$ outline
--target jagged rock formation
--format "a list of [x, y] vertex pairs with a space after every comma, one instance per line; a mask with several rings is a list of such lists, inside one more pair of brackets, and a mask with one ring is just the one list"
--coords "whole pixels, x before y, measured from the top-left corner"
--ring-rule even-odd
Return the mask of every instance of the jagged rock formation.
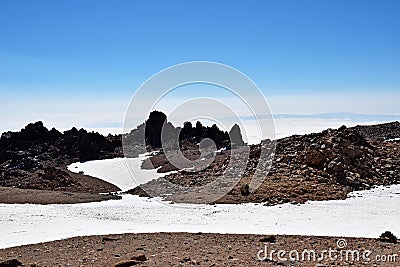
[[155, 111], [151, 112], [148, 119], [145, 123], [145, 140], [147, 145], [154, 148], [159, 148], [162, 146], [161, 141], [161, 136], [163, 127], [166, 128], [169, 126], [167, 120], [167, 116], [163, 113], [158, 111]]
[[242, 146], [246, 145], [245, 144], [243, 140], [240, 128], [237, 124], [234, 124], [229, 133], [230, 138], [231, 142], [231, 147], [234, 148]]
[[[162, 140], [167, 147], [169, 140], [179, 139], [179, 147], [186, 146], [191, 146], [197, 144], [203, 139], [208, 138], [213, 140], [218, 149], [225, 147], [230, 148], [232, 139], [237, 147], [244, 145], [240, 131], [240, 128], [235, 124], [231, 131], [232, 135], [231, 136], [226, 132], [219, 129], [215, 124], [210, 127], [204, 126], [198, 120], [194, 128], [191, 122], [185, 122], [182, 128], [173, 126], [170, 122], [167, 121], [167, 116], [163, 113], [159, 111], [152, 111], [147, 120], [129, 133], [123, 136], [125, 155], [132, 156], [136, 156], [141, 153], [155, 149], [159, 149], [163, 147]], [[144, 146], [147, 150], [142, 150]]]

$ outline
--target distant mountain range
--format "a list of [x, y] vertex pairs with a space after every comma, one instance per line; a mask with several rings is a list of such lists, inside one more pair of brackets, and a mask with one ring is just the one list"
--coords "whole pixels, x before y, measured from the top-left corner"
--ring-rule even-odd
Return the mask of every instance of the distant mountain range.
[[[400, 115], [396, 115], [374, 114], [360, 114], [354, 113], [341, 112], [337, 113], [331, 113], [309, 114], [274, 114], [273, 117], [275, 119], [294, 118], [301, 119], [336, 119], [356, 121], [400, 121]], [[241, 119], [248, 120], [255, 120], [254, 116], [246, 116]], [[261, 115], [257, 117], [262, 118], [270, 118], [270, 115]]]
[[[369, 121], [374, 122], [385, 122], [400, 121], [400, 115], [374, 114], [362, 114], [343, 112], [338, 112], [336, 113], [330, 113], [308, 114], [273, 114], [273, 119], [328, 119], [345, 120], [359, 122], [365, 122]], [[117, 122], [101, 122], [85, 125], [86, 128], [122, 128], [124, 127], [122, 122]], [[253, 116], [241, 116], [240, 118], [244, 120], [253, 120], [256, 118]], [[267, 119], [271, 117], [271, 115], [259, 115], [258, 118], [261, 119]], [[124, 126], [134, 128], [137, 124], [131, 122], [131, 125], [126, 125]], [[233, 119], [231, 118], [222, 118], [225, 119]]]

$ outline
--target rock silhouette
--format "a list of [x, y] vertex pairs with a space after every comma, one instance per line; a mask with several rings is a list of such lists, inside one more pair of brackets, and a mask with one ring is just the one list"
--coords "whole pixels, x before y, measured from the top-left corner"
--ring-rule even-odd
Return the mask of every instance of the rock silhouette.
[[242, 146], [246, 145], [245, 144], [243, 140], [240, 128], [237, 124], [234, 124], [229, 133], [230, 138], [231, 142], [231, 147], [234, 148]]
[[[236, 124], [232, 129], [233, 133], [232, 137], [225, 131], [220, 130], [215, 123], [210, 127], [201, 125], [203, 124], [199, 120], [194, 128], [191, 122], [185, 122], [182, 128], [176, 127], [169, 122], [166, 115], [159, 111], [153, 111], [145, 122], [124, 136], [125, 146], [134, 150], [145, 144], [148, 151], [151, 150], [163, 148], [162, 140], [166, 146], [168, 145], [168, 141], [178, 137], [180, 146], [187, 144], [191, 145], [196, 144], [205, 138], [209, 138], [213, 140], [217, 148], [230, 147], [232, 138], [234, 138], [234, 142], [239, 146], [244, 144], [240, 131], [240, 129]], [[135, 153], [131, 153], [134, 155], [145, 152], [140, 150]]]

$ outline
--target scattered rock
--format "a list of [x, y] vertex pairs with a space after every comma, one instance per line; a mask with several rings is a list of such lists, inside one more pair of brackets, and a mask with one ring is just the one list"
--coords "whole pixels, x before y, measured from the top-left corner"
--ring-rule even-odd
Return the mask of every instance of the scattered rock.
[[110, 242], [120, 240], [117, 238], [103, 237], [102, 237], [101, 241], [102, 243], [106, 242]]
[[250, 195], [249, 186], [248, 184], [245, 184], [241, 186], [240, 191], [242, 196], [246, 196]]
[[266, 236], [260, 239], [259, 242], [270, 243], [275, 243], [276, 241], [276, 237], [273, 235], [269, 235], [267, 236]]
[[12, 260], [8, 260], [6, 261], [0, 262], [0, 267], [15, 267], [24, 265], [18, 260], [16, 259], [10, 259]]
[[398, 240], [397, 242], [397, 237], [392, 233], [389, 231], [385, 231], [387, 232], [382, 233], [379, 238], [380, 241], [388, 243], [397, 244]]
[[142, 261], [147, 261], [147, 257], [143, 254], [139, 254], [139, 255], [134, 256], [130, 259], [132, 260], [139, 261], [144, 262]]
[[127, 267], [134, 266], [142, 263], [139, 261], [131, 260], [127, 260], [125, 261], [121, 261], [115, 264], [115, 267]]
[[189, 257], [185, 257], [181, 260], [180, 261], [181, 264], [198, 265], [199, 263], [195, 260], [194, 260]]
[[315, 167], [322, 165], [325, 161], [326, 159], [323, 153], [319, 151], [314, 149], [311, 149], [306, 152], [305, 161], [305, 163], [310, 166]]
[[191, 261], [191, 258], [189, 257], [185, 257], [180, 261], [183, 262], [187, 262]]

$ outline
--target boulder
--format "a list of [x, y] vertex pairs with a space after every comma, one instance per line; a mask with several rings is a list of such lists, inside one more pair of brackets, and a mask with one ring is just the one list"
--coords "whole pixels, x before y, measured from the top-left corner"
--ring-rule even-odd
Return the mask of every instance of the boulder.
[[328, 164], [327, 168], [327, 172], [337, 177], [338, 178], [343, 178], [345, 175], [344, 170], [343, 163], [338, 160], [340, 159], [334, 159]]
[[143, 263], [140, 261], [131, 260], [127, 260], [125, 261], [121, 261], [115, 264], [114, 266], [117, 267], [128, 267], [137, 265]]
[[139, 254], [139, 255], [134, 256], [130, 259], [132, 260], [139, 261], [144, 262], [142, 261], [147, 261], [147, 257], [143, 254]]
[[242, 196], [246, 196], [250, 195], [249, 185], [247, 184], [245, 184], [240, 187], [241, 194]]
[[305, 156], [305, 162], [308, 166], [315, 167], [321, 166], [325, 161], [326, 159], [325, 155], [321, 152], [317, 150], [313, 149], [308, 149]]
[[18, 162], [18, 168], [27, 171], [32, 171], [41, 168], [42, 166], [38, 161], [31, 157], [26, 157], [28, 158], [24, 158]]
[[245, 144], [243, 140], [240, 127], [236, 124], [235, 123], [229, 132], [229, 136], [231, 141], [231, 147], [234, 148], [242, 146], [246, 145]]
[[380, 241], [388, 243], [397, 244], [397, 237], [392, 233], [389, 231], [385, 231], [387, 232], [382, 233], [379, 238]]
[[0, 267], [16, 267], [24, 265], [18, 260], [16, 259], [10, 259], [12, 260], [8, 260], [6, 261], [0, 262]]
[[145, 136], [146, 144], [151, 146], [152, 147], [160, 148], [161, 146], [161, 137], [162, 129], [165, 123], [167, 123], [167, 118], [165, 114], [159, 111], [154, 111], [152, 112], [151, 112], [148, 119], [145, 123]]
[[276, 241], [276, 237], [273, 235], [267, 235], [269, 236], [262, 237], [259, 241], [259, 242], [268, 243], [275, 243]]

